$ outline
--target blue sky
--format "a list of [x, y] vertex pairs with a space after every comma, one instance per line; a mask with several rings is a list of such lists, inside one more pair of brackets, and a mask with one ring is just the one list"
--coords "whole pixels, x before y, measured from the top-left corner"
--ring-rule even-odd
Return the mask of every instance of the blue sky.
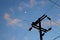
[[[35, 21], [44, 14], [48, 15], [53, 20], [49, 21], [47, 18], [42, 21], [42, 26], [43, 28], [48, 29], [49, 27], [52, 27], [52, 30], [48, 32], [43, 36], [43, 40], [53, 40], [54, 38], [56, 38], [56, 40], [60, 40], [60, 37], [58, 37], [58, 36], [60, 36], [60, 7], [58, 5], [60, 5], [60, 0], [52, 0], [53, 2], [56, 2], [56, 4], [55, 4], [49, 1], [49, 0], [0, 0], [0, 40], [39, 40], [39, 32], [38, 32], [39, 31], [33, 28], [32, 31], [28, 31], [28, 30], [31, 27], [31, 24], [33, 21]], [[56, 38], [57, 36], [58, 38]], [[55, 5], [58, 4], [58, 5]]]

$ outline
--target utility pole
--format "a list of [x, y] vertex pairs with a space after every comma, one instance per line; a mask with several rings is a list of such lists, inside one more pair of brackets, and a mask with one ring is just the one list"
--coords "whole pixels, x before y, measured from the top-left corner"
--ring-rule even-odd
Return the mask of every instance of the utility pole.
[[[39, 30], [40, 36], [40, 40], [43, 40], [43, 35], [49, 31], [51, 30], [51, 28], [47, 29], [42, 28], [41, 25], [41, 21], [45, 18], [47, 17], [50, 21], [52, 19], [50, 18], [46, 15], [45, 14], [39, 18], [38, 19], [38, 20], [34, 22], [33, 21], [31, 25], [33, 26], [30, 28], [29, 29], [30, 32], [32, 29], [33, 28], [35, 28]], [[37, 26], [37, 24], [38, 24], [38, 25]], [[42, 34], [42, 32], [43, 32], [43, 33]]]

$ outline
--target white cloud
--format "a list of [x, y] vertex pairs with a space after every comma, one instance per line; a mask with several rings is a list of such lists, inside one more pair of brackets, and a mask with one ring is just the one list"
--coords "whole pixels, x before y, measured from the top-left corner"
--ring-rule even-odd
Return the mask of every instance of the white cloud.
[[9, 25], [15, 25], [19, 23], [20, 21], [21, 23], [21, 20], [16, 18], [14, 19], [12, 19], [9, 23]]
[[35, 4], [36, 6], [36, 0], [30, 0], [29, 4], [27, 4], [27, 7], [30, 8], [34, 6]]
[[23, 3], [20, 3], [18, 7], [19, 11], [21, 11], [26, 7], [26, 3], [22, 2]]
[[28, 40], [28, 36], [27, 38], [25, 35], [24, 40]]
[[38, 3], [41, 4], [41, 6], [44, 5], [48, 4], [46, 3], [48, 2], [43, 0]]
[[7, 13], [5, 13], [4, 18], [9, 21], [11, 20], [10, 17], [11, 16]]
[[18, 9], [20, 11], [24, 10], [23, 9], [23, 7], [19, 6]]
[[27, 3], [23, 2], [20, 3], [18, 8], [20, 11], [24, 9], [25, 8], [31, 8], [36, 4], [36, 0], [31, 0]]
[[57, 14], [58, 17], [60, 17], [60, 14]]
[[18, 27], [22, 26], [22, 22], [21, 19], [15, 18], [13, 19], [9, 17], [11, 16], [7, 13], [5, 13], [4, 17], [7, 22], [8, 27], [9, 26], [14, 26], [12, 27], [18, 26]]
[[52, 26], [60, 26], [60, 19], [57, 19], [55, 23], [55, 21], [45, 21], [42, 23], [43, 25]]
[[16, 39], [14, 35], [12, 35], [11, 40], [15, 40]]
[[47, 4], [47, 3], [48, 2], [43, 0], [38, 2], [37, 0], [31, 0], [27, 3], [23, 2], [20, 3], [18, 8], [21, 12], [24, 8], [31, 8], [36, 6], [34, 5], [40, 4], [41, 6]]

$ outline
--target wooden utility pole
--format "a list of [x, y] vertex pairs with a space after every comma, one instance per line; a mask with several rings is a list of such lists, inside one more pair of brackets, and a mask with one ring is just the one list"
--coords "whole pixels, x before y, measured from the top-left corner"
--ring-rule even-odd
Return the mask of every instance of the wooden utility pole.
[[[32, 26], [33, 27], [29, 28], [29, 32], [30, 30], [31, 32], [32, 28], [35, 28], [39, 30], [40, 36], [40, 40], [43, 40], [43, 35], [47, 32], [51, 30], [51, 28], [47, 29], [42, 28], [41, 25], [41, 21], [45, 18], [47, 17], [50, 21], [52, 19], [46, 16], [48, 15], [46, 15], [45, 14], [39, 18], [38, 19], [36, 22], [32, 22]], [[38, 24], [38, 25], [37, 26], [37, 24]], [[43, 32], [45, 33], [42, 33]]]
[[40, 20], [39, 22], [39, 30], [40, 36], [40, 40], [43, 40], [42, 35], [41, 24]]

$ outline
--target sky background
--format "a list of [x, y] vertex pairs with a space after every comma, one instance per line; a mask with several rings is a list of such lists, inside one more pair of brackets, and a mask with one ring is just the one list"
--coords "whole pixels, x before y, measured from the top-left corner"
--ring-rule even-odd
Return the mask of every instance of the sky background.
[[51, 0], [54, 2], [52, 2], [48, 0], [0, 0], [0, 40], [39, 40], [40, 36], [39, 38], [39, 31], [33, 28], [32, 31], [28, 31], [28, 30], [31, 26], [31, 23], [34, 22], [40, 17], [44, 14], [48, 15], [48, 17], [49, 17], [53, 20], [49, 21], [46, 17], [42, 22], [42, 27], [46, 29], [50, 28], [51, 26], [52, 30], [48, 32], [43, 36], [43, 40], [60, 40], [60, 0]]

